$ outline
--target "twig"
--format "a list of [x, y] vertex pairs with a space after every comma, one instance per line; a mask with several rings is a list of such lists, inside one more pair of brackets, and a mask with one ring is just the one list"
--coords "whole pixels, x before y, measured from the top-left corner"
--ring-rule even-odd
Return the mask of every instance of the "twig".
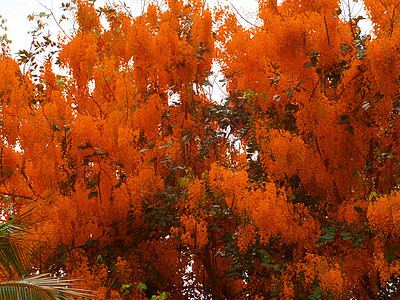
[[320, 81], [320, 78], [319, 78], [315, 86], [314, 87], [314, 88], [310, 96], [309, 100], [310, 102], [316, 90], [316, 88], [317, 88]]
[[246, 19], [247, 18], [244, 18], [236, 8], [231, 2], [229, 2], [230, 4], [239, 16], [245, 21], [251, 25], [258, 28], [262, 29], [263, 28], [259, 26], [254, 24]]
[[283, 20], [285, 20], [279, 11], [278, 11], [276, 6], [274, 2], [273, 4], [271, 0], [271, 3], [273, 6], [276, 12], [282, 19]]
[[49, 11], [58, 27], [59, 27], [66, 37], [70, 40], [72, 40], [72, 39], [64, 30], [61, 26], [60, 24], [55, 17], [54, 13], [53, 13], [52, 9], [49, 8], [43, 4], [39, 1], [38, 2], [39, 4], [47, 10]]
[[330, 40], [329, 35], [328, 28], [325, 15], [324, 16], [324, 20], [326, 31], [327, 36], [328, 46], [330, 46]]
[[174, 8], [176, 3], [176, 0], [174, 0], [173, 7], [172, 5], [171, 12], [169, 20], [171, 20], [173, 15]]

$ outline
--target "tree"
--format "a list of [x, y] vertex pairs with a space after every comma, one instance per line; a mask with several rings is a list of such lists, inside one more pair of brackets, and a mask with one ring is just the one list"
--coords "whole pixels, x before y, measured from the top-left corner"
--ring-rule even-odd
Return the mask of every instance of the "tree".
[[[397, 294], [398, 241], [395, 228], [398, 182], [397, 132], [398, 124], [398, 76], [396, 39], [397, 25], [395, 19], [397, 2], [385, 5], [365, 1], [366, 7], [374, 25], [374, 38], [362, 36], [357, 25], [360, 18], [345, 20], [338, 16], [342, 13], [336, 1], [284, 1], [281, 5], [261, 4], [259, 16], [263, 22], [263, 26], [246, 30], [240, 27], [233, 31], [223, 32], [226, 43], [221, 55], [231, 97], [228, 107], [232, 111], [242, 110], [249, 122], [240, 128], [237, 135], [247, 149], [249, 166], [242, 184], [247, 186], [247, 194], [241, 195], [233, 189], [227, 190], [236, 197], [237, 208], [251, 218], [241, 232], [247, 232], [243, 243], [239, 235], [239, 246], [248, 256], [252, 253], [250, 275], [245, 273], [254, 284], [253, 291], [258, 287], [260, 293], [268, 298], [276, 295], [289, 297], [374, 299]], [[248, 201], [262, 192], [265, 196], [258, 196], [258, 201]], [[235, 256], [239, 260], [246, 256], [241, 253]], [[392, 13], [381, 14], [386, 10]]]
[[[361, 35], [357, 18], [345, 18], [337, 0], [259, 2], [258, 23], [249, 28], [241, 26], [233, 10], [221, 7], [210, 10], [203, 1], [171, 1], [149, 4], [140, 16], [134, 17], [126, 6], [113, 4], [95, 9], [91, 1], [78, 1], [62, 4], [66, 14], [76, 26], [58, 44], [57, 64], [69, 74], [55, 75], [51, 54], [46, 63], [26, 74], [21, 73], [18, 64], [5, 53], [0, 61], [4, 76], [0, 78], [1, 122], [1, 193], [6, 207], [18, 215], [33, 205], [39, 207], [38, 214], [48, 221], [37, 233], [46, 232], [46, 246], [38, 249], [39, 271], [85, 278], [89, 288], [97, 291], [100, 298], [119, 299], [141, 299], [157, 295], [161, 298], [252, 299], [294, 298], [299, 299], [378, 299], [397, 295], [399, 286], [398, 193], [399, 184], [398, 133], [399, 89], [397, 1], [386, 4], [364, 1], [374, 27], [373, 37]], [[220, 65], [228, 95], [227, 99], [211, 99], [207, 91], [214, 61]], [[40, 52], [21, 52], [20, 63], [31, 62]], [[55, 44], [47, 37], [44, 46]]]

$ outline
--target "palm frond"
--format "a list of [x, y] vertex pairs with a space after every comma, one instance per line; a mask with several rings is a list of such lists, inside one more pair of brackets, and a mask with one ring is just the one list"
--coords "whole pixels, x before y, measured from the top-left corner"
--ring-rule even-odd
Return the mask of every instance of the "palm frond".
[[31, 263], [31, 259], [33, 251], [27, 242], [32, 241], [29, 238], [30, 233], [32, 233], [32, 229], [36, 228], [41, 222], [41, 220], [26, 220], [34, 211], [30, 210], [14, 218], [0, 224], [0, 264], [3, 268], [3, 272], [10, 278], [12, 278], [16, 272], [20, 276], [30, 273]]
[[8, 282], [0, 283], [0, 300], [23, 300], [27, 299], [36, 300], [52, 300], [56, 299], [65, 300], [72, 300], [71, 296], [88, 298], [89, 299], [93, 299], [94, 295], [88, 290], [77, 288], [76, 280], [66, 279], [58, 277], [51, 277], [48, 273], [34, 276]]
[[[15, 273], [21, 277], [32, 272], [31, 262], [32, 263], [33, 250], [28, 243], [35, 240], [30, 238], [33, 229], [39, 226], [42, 221], [37, 219], [31, 220], [28, 218], [35, 210], [30, 210], [12, 219], [0, 223], [0, 270], [6, 278], [13, 278]], [[92, 299], [94, 298], [90, 290], [80, 289], [75, 280], [68, 279], [57, 277], [53, 277], [48, 274], [42, 274], [16, 280], [0, 283], [0, 300], [46, 300], [50, 299], [71, 300], [75, 297], [81, 297]]]

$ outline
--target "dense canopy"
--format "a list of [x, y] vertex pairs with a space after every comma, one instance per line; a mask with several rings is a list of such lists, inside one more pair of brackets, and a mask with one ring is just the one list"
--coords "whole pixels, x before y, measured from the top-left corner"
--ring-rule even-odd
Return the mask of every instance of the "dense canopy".
[[[39, 272], [84, 279], [86, 287], [97, 292], [99, 299], [222, 299], [380, 299], [399, 297], [400, 279], [400, 89], [400, 1], [363, 1], [374, 30], [368, 35], [362, 35], [358, 23], [361, 18], [342, 11], [340, 2], [333, 0], [310, 0], [260, 1], [256, 23], [250, 25], [230, 6], [209, 7], [207, 2], [174, 0], [151, 2], [138, 17], [118, 1], [100, 8], [92, 1], [76, 0], [63, 4], [63, 24], [70, 24], [58, 37], [44, 35], [46, 14], [32, 16], [37, 22], [33, 47], [14, 58], [7, 49], [7, 38], [1, 37], [3, 53], [0, 57], [0, 191], [3, 212], [11, 217], [35, 208], [35, 217], [46, 220], [37, 230], [38, 243], [31, 243], [36, 253], [33, 268]], [[226, 96], [210, 96], [210, 88], [218, 83], [226, 90]], [[212, 82], [212, 73], [218, 70], [222, 75], [220, 82]]]

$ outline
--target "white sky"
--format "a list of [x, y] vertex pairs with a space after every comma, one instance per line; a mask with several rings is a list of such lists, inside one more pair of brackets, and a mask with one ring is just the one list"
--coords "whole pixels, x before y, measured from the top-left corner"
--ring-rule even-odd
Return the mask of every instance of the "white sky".
[[39, 4], [41, 3], [57, 11], [57, 9], [61, 4], [62, 0], [40, 0], [40, 2], [35, 0], [0, 0], [1, 5], [0, 8], [0, 15], [7, 20], [6, 24], [8, 29], [7, 32], [8, 38], [12, 40], [11, 49], [13, 53], [20, 49], [28, 48], [31, 42], [31, 39], [27, 32], [32, 29], [34, 24], [28, 21], [27, 16], [33, 13], [38, 13], [46, 10]]
[[[68, 0], [0, 0], [0, 15], [7, 20], [7, 32], [8, 38], [12, 40], [11, 49], [12, 53], [16, 53], [19, 49], [28, 49], [32, 40], [30, 36], [27, 32], [35, 27], [35, 23], [28, 21], [27, 16], [33, 13], [37, 14], [41, 12], [49, 12], [45, 7], [51, 9], [58, 20], [62, 13], [60, 8], [62, 2], [68, 2]], [[222, 0], [212, 0], [206, 2], [213, 3], [227, 3], [231, 2], [240, 12], [244, 17], [250, 17], [250, 12], [255, 12], [257, 5], [257, 0], [245, 0], [247, 1], [235, 0], [228, 1]], [[140, 10], [141, 5], [143, 5], [143, 1], [148, 2], [148, 0], [124, 0], [132, 9], [136, 7]], [[54, 34], [57, 34], [58, 28], [54, 23], [51, 28], [54, 32]], [[108, 0], [99, 0], [95, 3], [103, 3]], [[4, 34], [0, 31], [0, 35]]]
[[[28, 21], [27, 16], [33, 13], [48, 12], [45, 7], [53, 11], [57, 19], [62, 15], [60, 7], [62, 2], [68, 2], [68, 0], [0, 0], [0, 15], [7, 20], [6, 24], [8, 29], [7, 33], [8, 38], [12, 40], [11, 51], [13, 54], [22, 49], [28, 49], [32, 40], [30, 36], [27, 32], [33, 29], [35, 25], [34, 23]], [[243, 17], [247, 18], [252, 21], [254, 20], [254, 15], [257, 8], [257, 0], [206, 0], [208, 3], [216, 5], [219, 3], [222, 5], [229, 4], [233, 4]], [[146, 4], [150, 0], [116, 0], [116, 2], [125, 2], [133, 9], [137, 8], [140, 13], [144, 1]], [[351, 0], [342, 0], [342, 4], [346, 3], [352, 6], [357, 5], [353, 7], [354, 11], [365, 15], [365, 13], [359, 9], [360, 3], [356, 4]], [[364, 31], [369, 31], [372, 27], [364, 21], [362, 25]], [[50, 28], [54, 33], [55, 36], [59, 29], [54, 23]], [[97, 3], [101, 4], [109, 0], [97, 0]], [[239, 17], [239, 21], [244, 25], [248, 25]], [[4, 34], [0, 31], [0, 35]]]

